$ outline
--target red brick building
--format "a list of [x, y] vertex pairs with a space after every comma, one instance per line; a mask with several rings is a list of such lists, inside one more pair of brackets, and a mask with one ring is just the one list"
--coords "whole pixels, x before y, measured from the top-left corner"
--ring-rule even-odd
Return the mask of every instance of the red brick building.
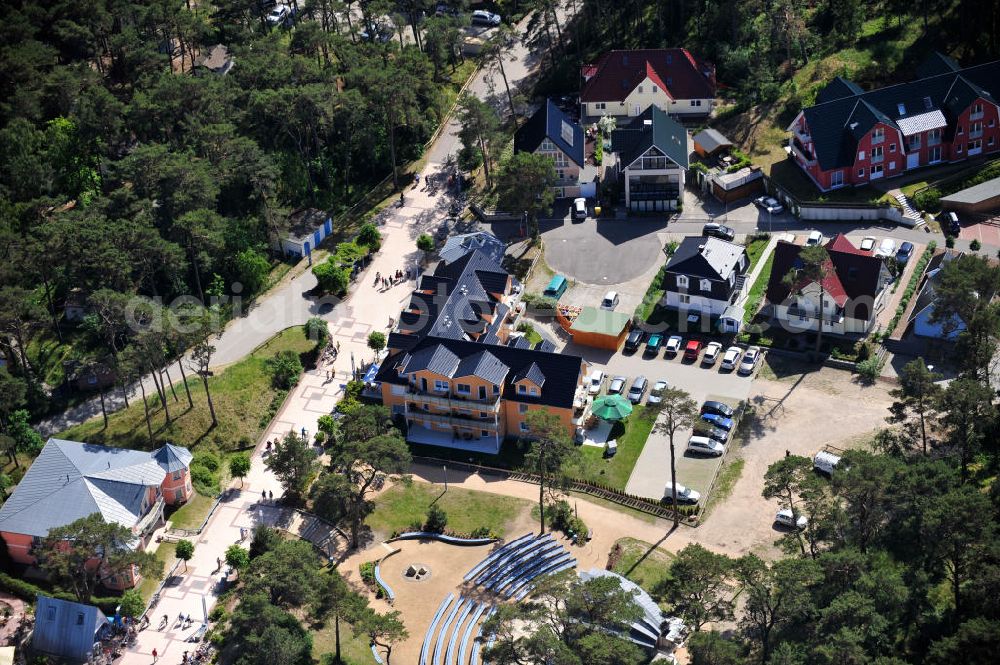
[[834, 79], [818, 94], [816, 105], [801, 110], [789, 127], [791, 156], [823, 192], [846, 186], [859, 186], [884, 178], [890, 178], [925, 166], [960, 161], [983, 154], [1000, 153], [1000, 88], [1000, 61], [964, 68], [946, 56], [935, 54], [918, 69], [920, 79], [866, 92], [855, 84], [840, 77]]

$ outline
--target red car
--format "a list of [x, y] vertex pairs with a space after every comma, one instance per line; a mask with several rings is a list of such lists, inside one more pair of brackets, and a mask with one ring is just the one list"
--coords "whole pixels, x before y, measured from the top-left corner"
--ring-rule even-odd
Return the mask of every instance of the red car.
[[704, 346], [703, 342], [698, 340], [689, 340], [685, 347], [684, 359], [690, 361], [696, 361]]

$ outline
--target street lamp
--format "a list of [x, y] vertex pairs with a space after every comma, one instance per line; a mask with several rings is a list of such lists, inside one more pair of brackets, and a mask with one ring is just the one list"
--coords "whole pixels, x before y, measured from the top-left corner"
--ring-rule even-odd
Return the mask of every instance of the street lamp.
[[443, 464], [444, 478], [445, 492], [447, 492], [448, 486], [447, 466]]

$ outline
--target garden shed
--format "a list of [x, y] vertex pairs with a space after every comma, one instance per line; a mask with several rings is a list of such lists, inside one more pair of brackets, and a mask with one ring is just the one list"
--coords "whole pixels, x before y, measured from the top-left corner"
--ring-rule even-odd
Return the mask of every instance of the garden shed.
[[326, 237], [332, 233], [332, 218], [324, 211], [312, 208], [304, 208], [292, 212], [288, 218], [288, 231], [280, 238], [280, 249], [283, 255], [303, 258], [310, 254]]

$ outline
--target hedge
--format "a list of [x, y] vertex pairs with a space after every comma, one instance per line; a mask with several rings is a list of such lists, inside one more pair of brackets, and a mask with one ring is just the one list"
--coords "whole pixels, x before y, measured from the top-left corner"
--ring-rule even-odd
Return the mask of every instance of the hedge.
[[[74, 594], [62, 591], [47, 590], [31, 583], [11, 576], [5, 573], [0, 573], [0, 588], [27, 602], [35, 603], [38, 595], [42, 595], [71, 602], [80, 602]], [[97, 606], [108, 614], [112, 614], [121, 601], [120, 597], [93, 597], [89, 603]]]
[[936, 242], [931, 241], [926, 247], [912, 274], [895, 313], [885, 331], [886, 336], [891, 335], [899, 321], [905, 312], [909, 302], [916, 290], [926, 267], [933, 255], [936, 248]]

